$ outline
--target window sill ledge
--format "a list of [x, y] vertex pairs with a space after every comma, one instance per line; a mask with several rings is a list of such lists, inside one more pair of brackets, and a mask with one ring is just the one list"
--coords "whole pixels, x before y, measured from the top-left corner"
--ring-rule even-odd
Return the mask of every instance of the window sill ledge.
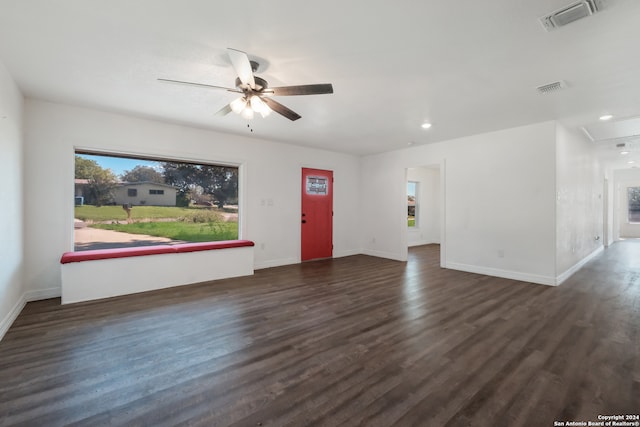
[[62, 255], [60, 262], [62, 264], [87, 261], [134, 257], [161, 254], [183, 253], [225, 249], [243, 247], [250, 247], [254, 246], [254, 242], [247, 240], [229, 240], [227, 241], [222, 241], [195, 243], [188, 243], [172, 245], [145, 246], [130, 248], [106, 249], [75, 252], [67, 252]]

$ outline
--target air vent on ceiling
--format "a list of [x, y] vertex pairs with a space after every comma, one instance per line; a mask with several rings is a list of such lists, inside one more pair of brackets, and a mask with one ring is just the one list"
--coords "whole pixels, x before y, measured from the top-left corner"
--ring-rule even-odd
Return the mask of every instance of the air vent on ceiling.
[[597, 143], [602, 144], [608, 145], [612, 147], [616, 150], [624, 149], [625, 151], [634, 152], [640, 152], [640, 138], [637, 136], [633, 136], [631, 137], [621, 138], [617, 138], [613, 140], [608, 140], [596, 141]]
[[567, 87], [566, 83], [561, 80], [559, 81], [547, 84], [537, 87], [538, 92], [542, 94], [545, 94], [558, 91]]
[[629, 142], [625, 143], [625, 148], [631, 151], [640, 151], [640, 140], [637, 139], [637, 137], [635, 138], [629, 138]]
[[551, 31], [580, 19], [590, 16], [603, 8], [603, 0], [581, 0], [570, 4], [545, 16], [539, 18], [540, 22], [547, 31]]

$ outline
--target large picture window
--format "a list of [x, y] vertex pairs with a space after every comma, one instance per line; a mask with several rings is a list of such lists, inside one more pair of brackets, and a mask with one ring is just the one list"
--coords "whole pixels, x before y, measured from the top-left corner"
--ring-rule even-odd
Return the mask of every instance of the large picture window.
[[138, 158], [82, 152], [75, 152], [75, 198], [74, 219], [75, 223], [74, 244], [75, 251], [181, 243], [238, 239], [238, 168], [225, 165], [201, 164], [163, 159]]
[[640, 223], [640, 187], [627, 187], [628, 205], [628, 219], [629, 223]]

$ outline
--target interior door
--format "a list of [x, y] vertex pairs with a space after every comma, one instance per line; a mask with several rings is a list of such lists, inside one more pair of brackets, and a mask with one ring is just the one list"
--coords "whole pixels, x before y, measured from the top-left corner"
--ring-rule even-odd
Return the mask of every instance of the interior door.
[[333, 171], [303, 168], [302, 172], [301, 241], [301, 261], [332, 257], [332, 251], [333, 247], [332, 238], [333, 206]]

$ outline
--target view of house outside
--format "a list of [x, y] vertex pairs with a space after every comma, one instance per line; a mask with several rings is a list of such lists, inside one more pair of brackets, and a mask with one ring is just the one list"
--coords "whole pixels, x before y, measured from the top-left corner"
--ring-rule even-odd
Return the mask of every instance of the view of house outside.
[[74, 238], [75, 251], [193, 242], [233, 240], [238, 238], [238, 167], [199, 164], [167, 160], [141, 159], [81, 152], [77, 152], [75, 157]]

